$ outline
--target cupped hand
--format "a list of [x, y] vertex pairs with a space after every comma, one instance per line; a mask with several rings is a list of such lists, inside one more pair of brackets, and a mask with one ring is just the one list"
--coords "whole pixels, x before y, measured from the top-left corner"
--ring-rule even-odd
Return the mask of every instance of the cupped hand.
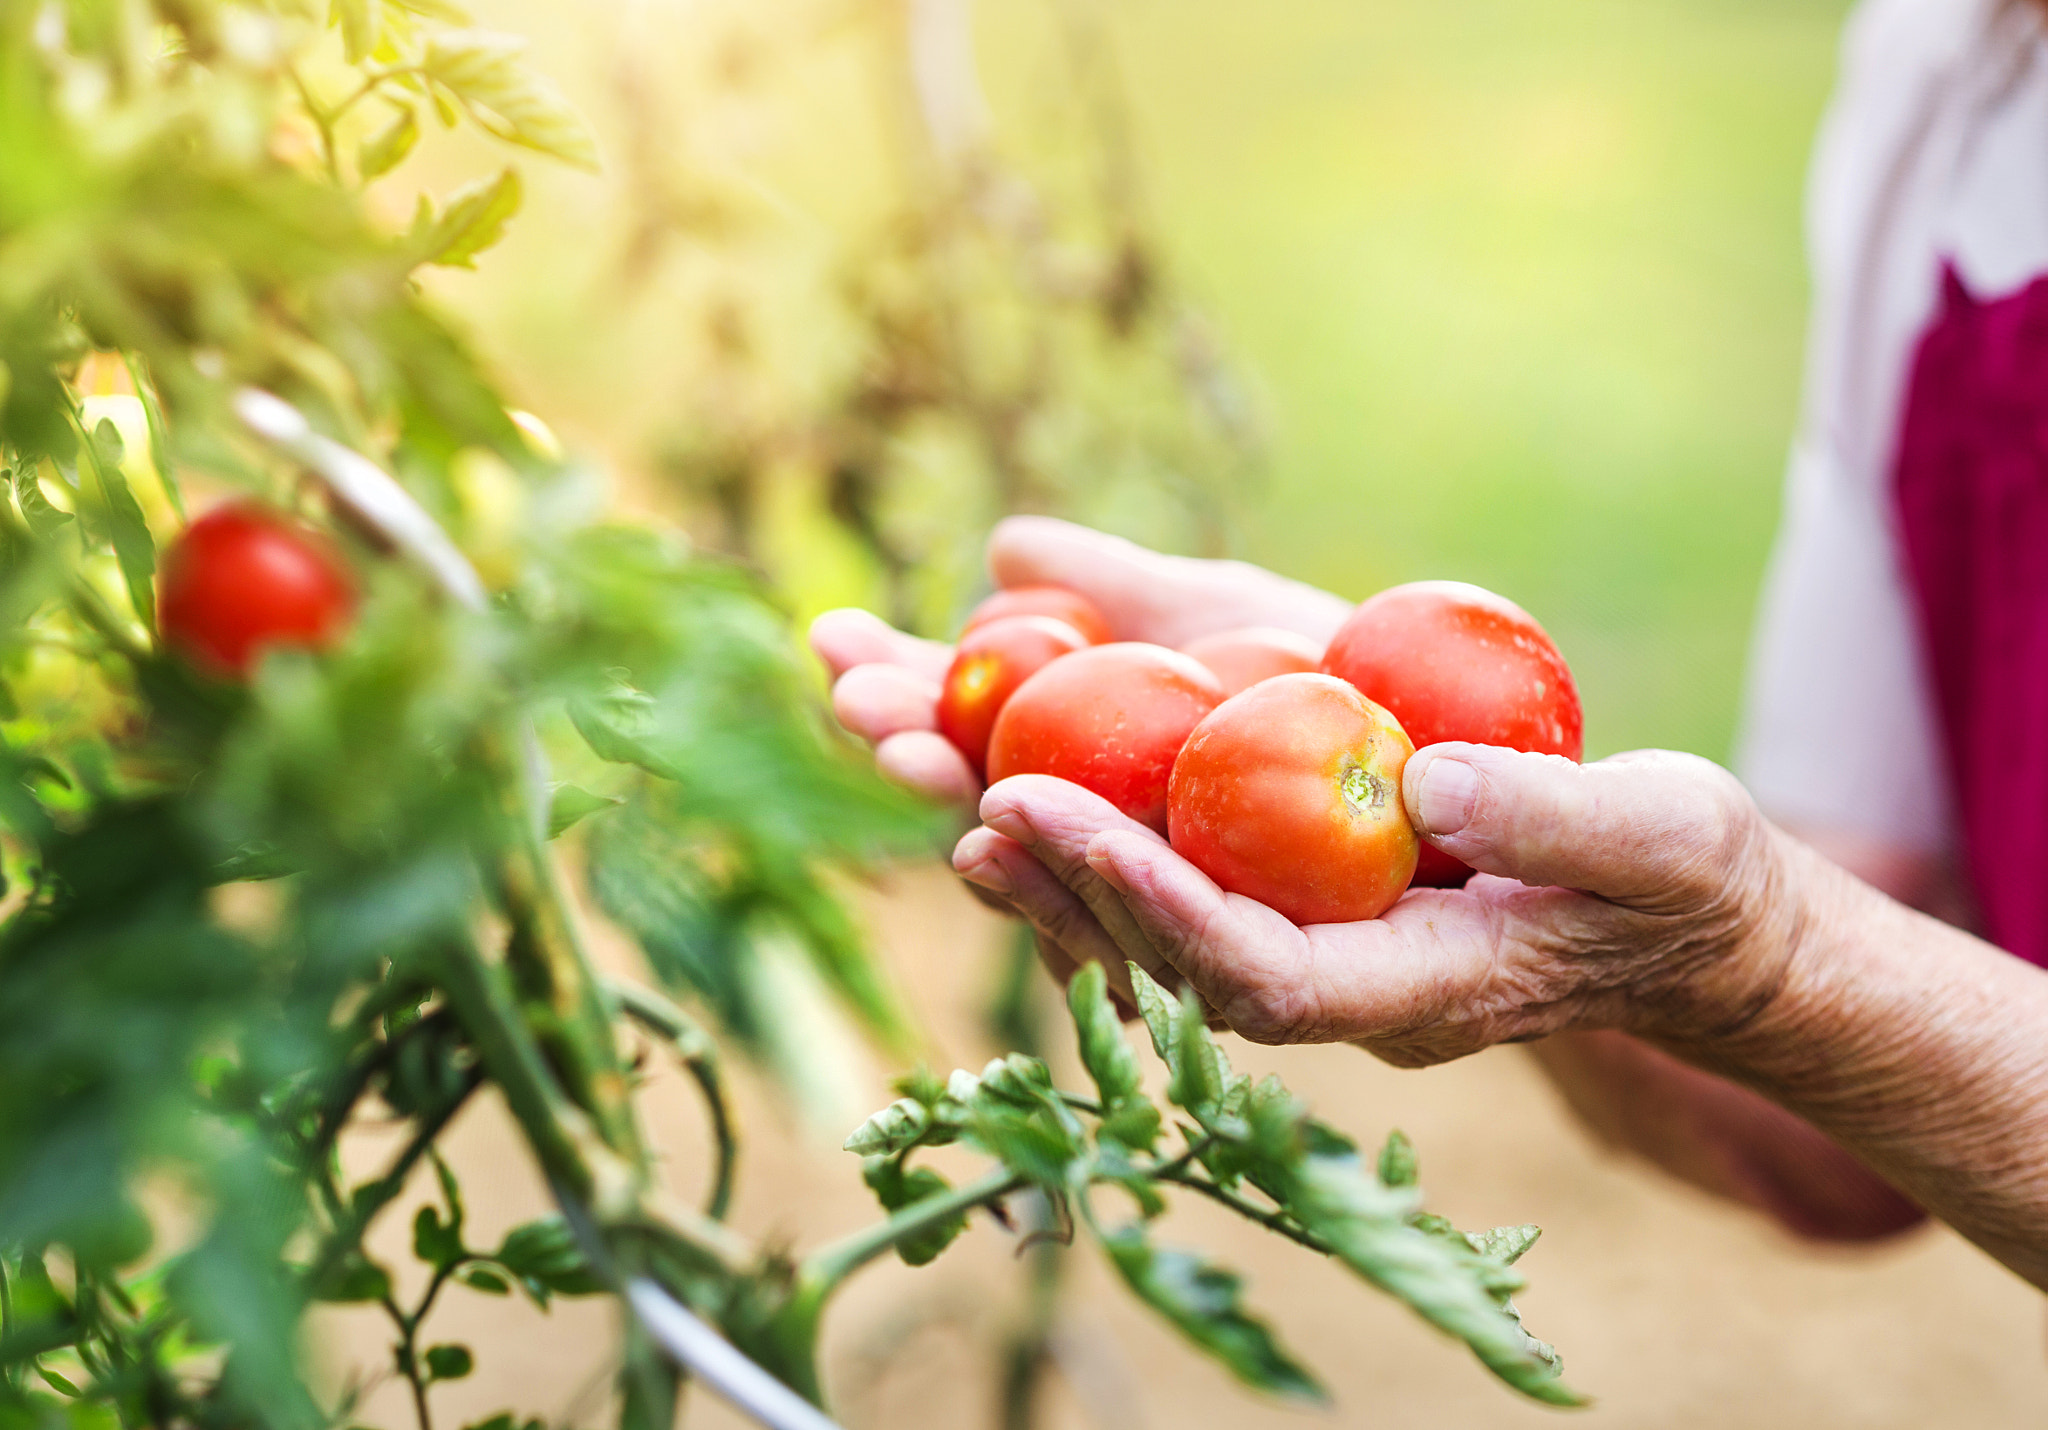
[[982, 825], [959, 841], [953, 863], [968, 881], [997, 891], [1070, 959], [1094, 958], [1115, 969], [1126, 959], [1173, 982], [1185, 979], [1231, 1029], [1262, 1043], [1354, 1041], [1397, 1065], [1420, 1066], [1573, 1027], [1611, 1027], [1678, 1041], [1709, 1041], [1735, 1031], [1768, 1002], [1799, 939], [1798, 860], [1813, 857], [1766, 823], [1734, 778], [1703, 759], [1649, 751], [1587, 765], [1491, 747], [1443, 744], [1416, 753], [1404, 774], [1404, 802], [1429, 842], [1482, 871], [1461, 890], [1412, 890], [1377, 920], [1298, 928], [1264, 905], [1223, 891], [1158, 837], [1080, 787], [1035, 775], [1002, 780], [981, 798]]
[[[1352, 610], [1341, 598], [1244, 563], [1179, 557], [1154, 552], [1125, 540], [1051, 517], [1011, 517], [994, 528], [988, 546], [988, 568], [997, 587], [1058, 584], [1088, 597], [1103, 613], [1117, 638], [1177, 647], [1199, 636], [1240, 626], [1278, 626], [1325, 642]], [[870, 612], [849, 608], [821, 614], [810, 629], [811, 644], [834, 678], [832, 698], [835, 715], [847, 729], [872, 743], [882, 773], [940, 802], [969, 805], [982, 784], [965, 757], [936, 732], [936, 703], [953, 648], [896, 631]]]

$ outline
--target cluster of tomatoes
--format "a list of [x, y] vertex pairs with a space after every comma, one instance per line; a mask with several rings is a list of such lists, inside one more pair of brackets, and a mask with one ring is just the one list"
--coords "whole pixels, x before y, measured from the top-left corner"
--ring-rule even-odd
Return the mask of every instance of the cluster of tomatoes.
[[971, 614], [942, 687], [937, 725], [990, 782], [1025, 773], [1055, 776], [1083, 786], [1168, 838], [1173, 848], [1226, 889], [1261, 901], [1302, 925], [1377, 917], [1413, 883], [1450, 887], [1470, 875], [1467, 866], [1419, 841], [1402, 804], [1401, 773], [1415, 747], [1462, 740], [1578, 759], [1582, 752], [1582, 710], [1570, 670], [1544, 630], [1515, 604], [1473, 585], [1435, 581], [1393, 587], [1361, 603], [1324, 649], [1292, 631], [1252, 626], [1209, 635], [1180, 649], [1116, 639], [1102, 613], [1081, 595], [1056, 586], [1012, 588], [990, 597]]

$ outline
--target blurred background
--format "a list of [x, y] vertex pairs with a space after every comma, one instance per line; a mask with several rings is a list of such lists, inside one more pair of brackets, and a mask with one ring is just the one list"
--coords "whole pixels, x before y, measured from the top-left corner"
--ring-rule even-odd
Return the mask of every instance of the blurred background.
[[[1003, 510], [1056, 510], [1174, 550], [1243, 556], [1357, 599], [1393, 581], [1444, 575], [1500, 589], [1550, 627], [1582, 681], [1590, 756], [1652, 744], [1726, 758], [1797, 393], [1806, 286], [1798, 221], [1803, 167], [1832, 72], [1840, 0], [1007, 0], [493, 0], [477, 20], [540, 38], [535, 57], [592, 119], [606, 151], [601, 177], [527, 166], [527, 208], [481, 270], [431, 280], [517, 394], [617, 480], [630, 503], [768, 571], [796, 618], [855, 602], [941, 635], [979, 592], [978, 541]], [[1416, 1139], [1432, 1203], [1462, 1224], [1543, 1223], [1522, 1308], [1598, 1402], [1582, 1420], [1613, 1426], [2033, 1426], [2048, 1403], [2048, 1348], [2039, 1296], [1943, 1231], [1858, 1253], [1806, 1248], [1593, 1148], [1510, 1048], [1428, 1073], [1395, 1073], [1350, 1050], [1232, 1047], [1242, 1067], [1279, 1070], [1329, 1119], [1371, 1140], [1398, 1124]], [[985, 1226], [928, 1273], [876, 1272], [834, 1313], [829, 1372], [849, 1427], [999, 1425], [992, 1348], [1021, 1313], [1027, 1275], [1008, 1238]], [[1517, 1402], [1434, 1334], [1297, 1251], [1190, 1209], [1174, 1216], [1248, 1273], [1250, 1298], [1335, 1389], [1335, 1424], [1517, 1426], [1557, 1414]], [[1092, 1266], [1074, 1266], [1039, 1426], [1283, 1426], [1302, 1415], [1252, 1399], [1140, 1317]], [[751, 1230], [821, 1238], [869, 1219], [855, 1164], [836, 1144], [893, 1072], [821, 1032], [822, 1093], [805, 1102], [754, 1087], [739, 1220]], [[927, 1020], [935, 1066], [978, 1065], [995, 1047], [989, 1010], [1011, 939], [934, 870], [904, 870], [865, 896], [882, 953]], [[571, 1303], [541, 1322], [475, 1297], [436, 1313], [486, 1347], [476, 1381], [447, 1389], [451, 1413], [527, 1404], [580, 1424], [602, 1412], [609, 1324]], [[507, 1224], [541, 1204], [487, 1104], [459, 1130], [476, 1218]], [[335, 1376], [380, 1355], [374, 1322], [340, 1311], [318, 1322]], [[683, 1185], [695, 1175], [701, 1133], [684, 1098], [660, 1096], [660, 1138]], [[426, 163], [473, 169], [479, 153], [448, 137]], [[699, 1397], [688, 1424], [737, 1423]]]

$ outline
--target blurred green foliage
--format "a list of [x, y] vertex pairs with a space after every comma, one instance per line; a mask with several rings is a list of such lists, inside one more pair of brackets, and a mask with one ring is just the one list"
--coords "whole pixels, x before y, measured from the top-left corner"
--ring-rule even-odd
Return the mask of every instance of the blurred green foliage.
[[[1726, 755], [1755, 589], [1772, 530], [1797, 391], [1805, 299], [1800, 187], [1847, 0], [1300, 0], [1281, 9], [1194, 0], [979, 0], [976, 45], [1000, 155], [1073, 212], [1100, 178], [1100, 124], [1076, 104], [1076, 74], [1106, 69], [1160, 278], [1231, 356], [1261, 455], [1258, 480], [1230, 497], [1236, 552], [1353, 597], [1418, 576], [1467, 578], [1511, 594], [1553, 629], [1582, 680], [1594, 753], [1653, 744]], [[707, 1], [690, 12], [703, 25], [567, 21], [543, 0], [498, 0], [493, 9], [549, 36], [601, 132], [627, 132], [613, 84], [616, 48], [635, 42], [660, 50], [673, 139], [706, 178], [684, 196], [735, 195], [747, 262], [659, 265], [622, 290], [614, 277], [636, 207], [621, 180], [539, 175], [547, 197], [486, 274], [437, 276], [434, 286], [486, 334], [520, 390], [545, 393], [565, 425], [630, 469], [647, 470], [674, 402], [747, 403], [761, 395], [706, 382], [690, 312], [729, 289], [768, 297], [759, 348], [790, 381], [845, 360], [840, 325], [803, 322], [849, 241], [892, 209], [907, 182], [886, 111], [874, 108], [873, 29], [804, 26], [816, 9]], [[811, 488], [782, 469], [763, 488], [776, 525], [761, 554], [802, 612], [842, 603], [884, 605], [872, 564], [822, 524]], [[1081, 512], [1140, 539], [1196, 551], [1198, 535], [1139, 486], [1098, 493]], [[951, 568], [963, 594], [971, 581], [977, 516]], [[1081, 62], [1065, 37], [1077, 20], [1097, 36]]]
[[[891, 1249], [929, 1261], [982, 1209], [1028, 1189], [1070, 1229], [1085, 1222], [1137, 1296], [1253, 1386], [1307, 1396], [1315, 1385], [1241, 1305], [1239, 1278], [1201, 1256], [1151, 1244], [1161, 1185], [1185, 1186], [1344, 1264], [1457, 1338], [1524, 1394], [1569, 1404], [1554, 1352], [1525, 1334], [1510, 1299], [1526, 1231], [1461, 1235], [1285, 1091], [1232, 1072], [1196, 1001], [1140, 985], [1184, 1150], [1153, 1155], [1166, 1129], [1093, 968], [1070, 1003], [1100, 1100], [1057, 1091], [1043, 1062], [1019, 1053], [942, 1084], [923, 1074], [853, 1139], [889, 1219], [799, 1260], [726, 1229], [736, 1144], [718, 1063], [721, 1042], [788, 1074], [804, 1026], [774, 965], [797, 965], [883, 1047], [903, 1052], [910, 1029], [839, 894], [847, 876], [929, 843], [938, 817], [880, 782], [817, 710], [779, 605], [752, 571], [610, 507], [610, 493], [500, 387], [425, 291], [429, 269], [467, 269], [506, 237], [529, 188], [506, 146], [591, 172], [601, 153], [579, 114], [507, 33], [475, 29], [449, 1], [0, 0], [0, 951], [0, 1430], [152, 1425], [318, 1427], [352, 1422], [356, 1389], [322, 1399], [301, 1363], [301, 1318], [318, 1301], [380, 1306], [419, 1430], [432, 1430], [432, 1389], [486, 1366], [489, 1348], [426, 1341], [438, 1297], [654, 1293], [684, 1303], [814, 1402], [819, 1316], [844, 1278]], [[959, 550], [994, 509], [1129, 502], [1215, 540], [1237, 421], [1218, 366], [1162, 283], [1114, 142], [1094, 204], [1039, 204], [923, 76], [916, 88], [934, 176], [837, 267], [846, 288], [810, 311], [845, 330], [847, 363], [784, 368], [724, 339], [735, 304], [718, 294], [697, 312], [721, 382], [785, 384], [779, 421], [701, 406], [663, 418], [665, 496], [703, 504], [737, 554], [774, 568], [753, 501], [789, 479], [912, 616], [954, 603]], [[271, 649], [245, 682], [205, 675], [156, 627], [156, 576], [192, 508], [232, 493], [322, 529], [361, 587], [349, 628], [330, 649]], [[477, 1245], [439, 1139], [487, 1088], [507, 1107], [559, 1211]], [[634, 1102], [640, 1041], [681, 1061], [709, 1105], [709, 1193], [700, 1211], [661, 1190]], [[631, 1430], [672, 1425], [684, 1373], [629, 1323], [616, 1405]], [[587, 951], [560, 836], [598, 906], [637, 943], [661, 989], [600, 978]], [[426, 1168], [435, 1190], [409, 1221], [421, 1276], [400, 1278], [364, 1242]], [[367, 1115], [400, 1134], [380, 1173], [355, 1181], [338, 1142]], [[749, 251], [663, 209], [639, 230], [742, 267]], [[907, 1155], [958, 1139], [999, 1165], [960, 1190]], [[487, 146], [491, 171], [445, 184], [431, 174], [465, 142]], [[1135, 1200], [1137, 1221], [1098, 1221], [1097, 1186]], [[160, 1242], [166, 1196], [189, 1213], [190, 1230]], [[635, 204], [675, 199], [644, 166]]]

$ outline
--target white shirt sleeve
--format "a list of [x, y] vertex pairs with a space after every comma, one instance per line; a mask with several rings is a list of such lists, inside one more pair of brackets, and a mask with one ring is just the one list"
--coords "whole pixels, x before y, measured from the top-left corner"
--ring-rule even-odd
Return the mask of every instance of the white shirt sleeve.
[[1909, 598], [1880, 488], [1842, 478], [1821, 455], [1804, 448], [1793, 455], [1784, 517], [1763, 590], [1737, 761], [1738, 771], [1767, 814], [1780, 821], [1856, 835], [1920, 852], [1937, 852], [1949, 842], [1948, 783]]

